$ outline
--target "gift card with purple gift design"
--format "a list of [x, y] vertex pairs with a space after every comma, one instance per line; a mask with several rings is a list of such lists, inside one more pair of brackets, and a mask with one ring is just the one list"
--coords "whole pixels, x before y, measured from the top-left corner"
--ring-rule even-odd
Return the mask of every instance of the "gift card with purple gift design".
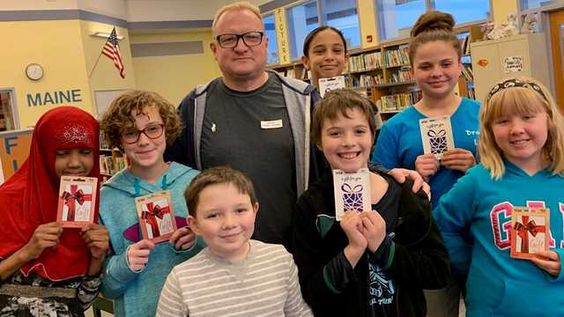
[[536, 257], [535, 253], [542, 250], [548, 250], [549, 240], [549, 236], [548, 231], [550, 227], [549, 216], [549, 208], [537, 208], [513, 207], [511, 219], [511, 229], [510, 233], [511, 247], [510, 254], [512, 258], [525, 259], [530, 259]]
[[429, 118], [421, 119], [419, 122], [423, 147], [425, 154], [430, 153], [434, 154], [437, 159], [441, 159], [443, 153], [451, 149], [455, 148], [451, 124], [449, 116], [443, 116], [441, 117]]
[[155, 243], [166, 241], [168, 241], [173, 232], [177, 229], [176, 223], [174, 219], [174, 214], [171, 202], [171, 195], [170, 191], [160, 191], [135, 198], [135, 202], [140, 223], [141, 232], [144, 239], [148, 239]]
[[61, 176], [58, 202], [57, 217], [57, 221], [61, 223], [62, 227], [73, 228], [81, 227], [94, 222], [96, 198], [97, 194], [98, 179], [90, 177]]
[[336, 221], [340, 221], [345, 213], [349, 211], [363, 212], [364, 211], [371, 211], [370, 178], [370, 173], [367, 168], [363, 168], [355, 173], [347, 173], [337, 169], [333, 171]]

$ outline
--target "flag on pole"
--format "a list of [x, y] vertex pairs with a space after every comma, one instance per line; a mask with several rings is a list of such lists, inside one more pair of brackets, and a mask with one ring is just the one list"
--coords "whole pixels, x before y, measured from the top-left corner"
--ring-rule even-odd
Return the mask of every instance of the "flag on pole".
[[120, 51], [117, 37], [116, 28], [114, 27], [108, 39], [103, 48], [102, 53], [113, 61], [115, 66], [119, 71], [121, 78], [125, 79], [125, 71]]

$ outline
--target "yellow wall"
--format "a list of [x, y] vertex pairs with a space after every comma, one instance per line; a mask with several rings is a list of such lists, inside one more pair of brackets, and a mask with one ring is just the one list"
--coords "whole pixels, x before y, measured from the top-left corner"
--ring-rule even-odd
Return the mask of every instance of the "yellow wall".
[[507, 15], [511, 13], [518, 14], [518, 0], [492, 0], [492, 19], [494, 23], [498, 24], [505, 23], [507, 19]]
[[[102, 24], [77, 20], [48, 21], [26, 21], [0, 22], [0, 33], [6, 43], [18, 43], [4, 47], [0, 52], [0, 74], [0, 87], [14, 89], [20, 129], [32, 126], [43, 113], [58, 105], [72, 103], [92, 113], [96, 112], [93, 90], [98, 89], [116, 89], [131, 88], [135, 86], [135, 77], [126, 30], [117, 31], [126, 35], [126, 39], [120, 43], [126, 69], [126, 79], [122, 81], [112, 61], [105, 56], [101, 56], [89, 79], [89, 75], [107, 40], [90, 36], [94, 30], [103, 31], [111, 30], [111, 26]], [[31, 63], [37, 63], [43, 66], [44, 77], [36, 82], [28, 79], [25, 74], [25, 66]], [[74, 89], [76, 97], [73, 102], [55, 100], [54, 96], [60, 91], [66, 94]], [[51, 97], [50, 101], [45, 99], [48, 93]]]
[[187, 93], [199, 84], [204, 84], [210, 80], [221, 75], [209, 46], [212, 39], [211, 30], [203, 30], [201, 31], [192, 31], [161, 33], [152, 33], [140, 34], [136, 33], [131, 35], [131, 42], [135, 44], [140, 43], [150, 43], [196, 41], [203, 41], [204, 50], [203, 54], [172, 55], [168, 56], [140, 57], [133, 58], [133, 67], [135, 68], [137, 88], [154, 91], [160, 94], [175, 105], [178, 104]]
[[[84, 59], [84, 51], [82, 45], [82, 39], [78, 20], [67, 20], [63, 21], [0, 22], [0, 32], [3, 36], [4, 49], [0, 50], [0, 74], [0, 87], [14, 87], [17, 106], [21, 129], [34, 125], [40, 115], [55, 105], [35, 106], [29, 107], [26, 95], [30, 93], [33, 97], [37, 92], [42, 95], [46, 92], [62, 91], [79, 89], [82, 101], [75, 103], [89, 112], [92, 106]], [[31, 63], [37, 63], [42, 65], [44, 70], [44, 77], [38, 81], [30, 81], [25, 74], [25, 66]]]

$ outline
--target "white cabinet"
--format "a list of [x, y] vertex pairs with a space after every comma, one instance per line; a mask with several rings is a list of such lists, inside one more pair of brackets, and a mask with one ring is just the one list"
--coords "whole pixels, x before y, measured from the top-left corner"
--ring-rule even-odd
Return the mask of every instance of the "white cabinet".
[[523, 75], [535, 78], [540, 81], [548, 87], [550, 87], [549, 67], [547, 53], [548, 47], [545, 33], [535, 33], [531, 34], [522, 34], [502, 39], [477, 42], [471, 44], [471, 51], [476, 99], [482, 103], [493, 85], [507, 77]]

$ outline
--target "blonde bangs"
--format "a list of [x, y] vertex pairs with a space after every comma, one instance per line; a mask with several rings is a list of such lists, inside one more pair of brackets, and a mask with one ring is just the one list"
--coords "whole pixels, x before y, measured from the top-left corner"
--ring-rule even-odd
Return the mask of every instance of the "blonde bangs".
[[520, 115], [532, 113], [540, 113], [542, 112], [549, 113], [547, 101], [538, 93], [526, 87], [514, 87], [502, 90], [494, 94], [488, 102], [492, 107], [491, 112], [490, 110], [487, 122], [489, 123], [493, 122], [493, 119], [503, 116]]

